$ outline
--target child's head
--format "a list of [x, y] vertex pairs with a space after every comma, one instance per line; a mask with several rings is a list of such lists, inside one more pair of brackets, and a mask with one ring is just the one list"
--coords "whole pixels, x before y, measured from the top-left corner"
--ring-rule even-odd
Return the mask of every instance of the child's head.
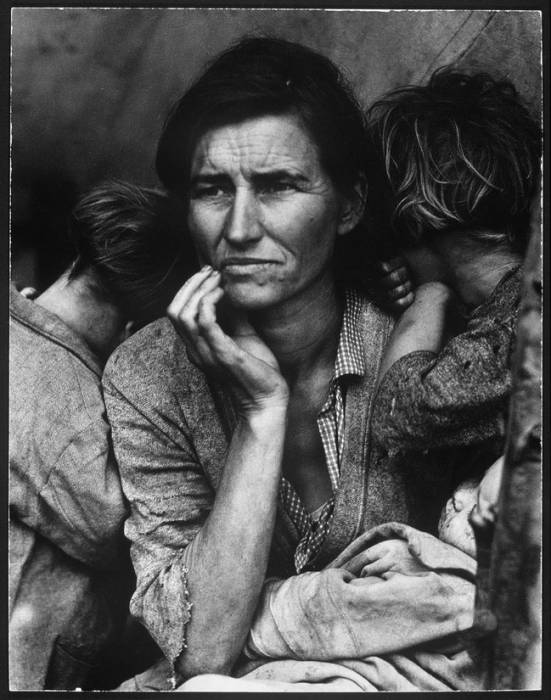
[[76, 250], [76, 258], [69, 275], [69, 280], [84, 276], [95, 294], [117, 305], [128, 320], [144, 323], [162, 315], [172, 298], [191, 270], [193, 251], [183, 249], [185, 219], [180, 205], [163, 193], [118, 181], [111, 181], [96, 187], [80, 199], [71, 216], [70, 231]]
[[474, 478], [461, 483], [443, 508], [438, 526], [438, 535], [441, 540], [456, 547], [472, 556], [476, 556], [476, 549], [473, 529], [469, 522], [469, 516], [477, 501], [479, 481]]
[[396, 246], [403, 247], [427, 243], [440, 232], [467, 231], [489, 245], [507, 244], [522, 254], [526, 244], [529, 220], [529, 207], [538, 182], [541, 143], [539, 126], [522, 102], [513, 84], [506, 80], [496, 80], [483, 72], [470, 76], [444, 67], [434, 73], [426, 86], [408, 86], [392, 91], [372, 106], [368, 112], [371, 158], [371, 169], [368, 180], [368, 204], [378, 227], [390, 226]]

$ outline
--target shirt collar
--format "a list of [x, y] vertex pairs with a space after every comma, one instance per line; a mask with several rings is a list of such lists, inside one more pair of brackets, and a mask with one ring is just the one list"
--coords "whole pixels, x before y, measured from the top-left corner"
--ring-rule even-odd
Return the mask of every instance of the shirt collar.
[[53, 342], [64, 347], [83, 362], [90, 370], [101, 378], [102, 372], [102, 364], [97, 356], [83, 340], [57, 316], [33, 301], [22, 296], [12, 284], [10, 288], [10, 315], [26, 326], [32, 328], [35, 332], [48, 338]]
[[360, 320], [363, 306], [361, 295], [355, 289], [345, 289], [345, 303], [342, 323], [335, 365], [334, 380], [349, 374], [363, 376], [365, 372], [364, 355], [363, 349], [364, 345], [360, 330], [361, 326]]

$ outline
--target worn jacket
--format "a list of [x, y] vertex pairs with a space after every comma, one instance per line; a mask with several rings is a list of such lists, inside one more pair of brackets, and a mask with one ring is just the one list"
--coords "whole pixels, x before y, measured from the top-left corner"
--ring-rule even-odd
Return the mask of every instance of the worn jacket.
[[10, 469], [9, 492], [10, 516], [9, 556], [10, 560], [9, 678], [11, 690], [33, 690], [84, 687], [116, 629], [118, 616], [127, 612], [120, 604], [121, 588], [130, 584], [121, 573], [125, 559], [123, 524], [127, 511], [112, 453], [100, 382], [102, 367], [92, 351], [59, 318], [11, 289], [10, 302]]
[[[185, 627], [190, 615], [190, 602], [186, 584], [186, 549], [208, 516], [223, 469], [226, 452], [235, 423], [231, 402], [220, 386], [211, 383], [188, 358], [185, 346], [166, 318], [150, 325], [124, 343], [111, 357], [104, 372], [104, 393], [123, 485], [132, 510], [124, 530], [131, 542], [131, 553], [137, 576], [137, 585], [130, 610], [143, 621], [171, 663], [176, 660], [185, 648]], [[391, 319], [365, 299], [359, 329], [364, 342], [365, 375], [350, 380], [346, 388], [344, 449], [333, 518], [326, 539], [311, 568], [321, 569], [364, 530], [387, 521], [403, 521], [421, 529], [435, 532], [441, 509], [451, 491], [450, 476], [439, 461], [438, 471], [420, 457], [416, 468], [373, 448], [370, 423], [374, 388], [382, 352], [392, 326]], [[279, 506], [267, 574], [285, 578], [294, 574], [293, 556], [298, 536], [288, 515]]]
[[392, 365], [381, 381], [373, 416], [374, 430], [378, 443], [388, 450], [412, 453], [428, 450], [470, 447], [475, 450], [480, 448], [488, 453], [485, 466], [489, 466], [502, 450], [512, 381], [511, 364], [520, 299], [521, 267], [516, 267], [503, 277], [488, 299], [468, 316], [464, 330], [449, 340], [439, 353], [420, 351], [405, 355]]

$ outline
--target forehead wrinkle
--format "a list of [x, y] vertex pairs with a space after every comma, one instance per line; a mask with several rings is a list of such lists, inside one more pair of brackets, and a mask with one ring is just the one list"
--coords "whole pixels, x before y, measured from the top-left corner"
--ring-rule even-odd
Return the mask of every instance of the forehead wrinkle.
[[193, 162], [192, 172], [199, 170], [204, 174], [227, 172], [239, 172], [244, 176], [249, 177], [253, 174], [280, 170], [308, 175], [312, 173], [314, 163], [319, 164], [317, 149], [308, 136], [297, 124], [286, 122], [287, 128], [275, 133], [268, 130], [263, 131], [257, 122], [248, 128], [246, 124], [221, 128], [208, 133], [200, 140]]

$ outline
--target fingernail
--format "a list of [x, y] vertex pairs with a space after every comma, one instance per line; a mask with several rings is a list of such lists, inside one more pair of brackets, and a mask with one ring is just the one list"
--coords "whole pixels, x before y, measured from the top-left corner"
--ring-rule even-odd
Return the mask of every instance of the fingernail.
[[208, 265], [208, 264], [202, 267], [201, 272], [205, 272], [213, 270], [212, 269], [211, 265]]

